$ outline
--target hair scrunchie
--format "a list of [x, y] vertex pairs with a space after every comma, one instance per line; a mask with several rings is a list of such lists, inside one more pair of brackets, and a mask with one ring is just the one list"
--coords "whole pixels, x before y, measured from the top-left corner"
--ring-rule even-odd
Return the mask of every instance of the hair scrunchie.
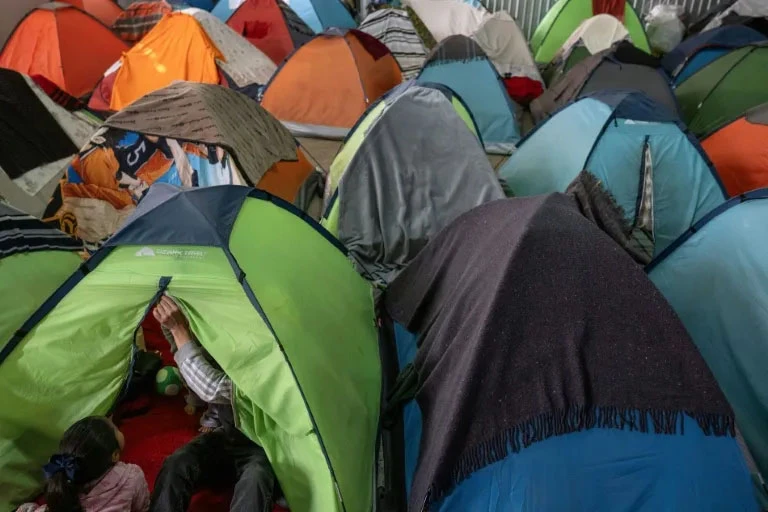
[[43, 469], [46, 479], [49, 479], [60, 472], [64, 472], [68, 481], [72, 482], [75, 478], [78, 465], [76, 458], [70, 454], [53, 454], [48, 463], [43, 466]]

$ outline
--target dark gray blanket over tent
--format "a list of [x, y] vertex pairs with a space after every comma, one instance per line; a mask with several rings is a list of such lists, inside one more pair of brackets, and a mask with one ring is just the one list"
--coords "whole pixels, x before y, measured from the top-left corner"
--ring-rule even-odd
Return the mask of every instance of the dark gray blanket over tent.
[[559, 77], [554, 77], [549, 89], [531, 103], [531, 112], [536, 122], [541, 122], [572, 101], [594, 92], [613, 89], [639, 90], [673, 112], [679, 111], [677, 101], [669, 83], [669, 78], [663, 69], [659, 60], [640, 50], [627, 41], [620, 41], [610, 48], [589, 57], [578, 63], [565, 74]]
[[415, 397], [424, 416], [418, 463], [411, 490], [409, 509], [419, 511], [442, 498], [470, 474], [546, 438], [593, 428], [619, 428], [657, 434], [681, 433], [685, 413], [694, 419], [706, 435], [734, 435], [734, 415], [676, 314], [640, 268], [619, 246], [582, 215], [572, 197], [560, 194], [497, 201], [480, 206], [463, 215], [431, 241], [390, 286], [384, 300], [392, 318], [420, 337], [420, 345], [412, 366], [418, 379]]
[[386, 284], [443, 228], [461, 214], [480, 204], [505, 197], [501, 187], [476, 136], [459, 116], [446, 92], [439, 89], [406, 83], [393, 90], [384, 100], [388, 107], [369, 129], [339, 183], [338, 193], [339, 211], [338, 238], [347, 247], [358, 266], [368, 278]]

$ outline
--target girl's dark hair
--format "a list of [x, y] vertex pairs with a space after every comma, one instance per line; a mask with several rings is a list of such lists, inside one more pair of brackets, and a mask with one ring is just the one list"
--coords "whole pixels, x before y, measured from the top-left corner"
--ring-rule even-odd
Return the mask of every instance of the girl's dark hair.
[[46, 496], [47, 507], [49, 512], [83, 512], [79, 497], [83, 486], [101, 477], [114, 465], [113, 458], [114, 451], [120, 450], [114, 427], [106, 418], [97, 416], [85, 418], [73, 424], [63, 435], [59, 445], [58, 455], [73, 456], [76, 463], [74, 478], [70, 478], [65, 471], [58, 471], [49, 478], [47, 483]]

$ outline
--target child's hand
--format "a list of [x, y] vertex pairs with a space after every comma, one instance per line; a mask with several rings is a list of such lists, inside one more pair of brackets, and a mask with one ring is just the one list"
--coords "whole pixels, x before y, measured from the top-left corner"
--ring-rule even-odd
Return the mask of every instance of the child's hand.
[[154, 309], [153, 314], [155, 318], [161, 325], [170, 330], [174, 338], [177, 347], [180, 347], [191, 340], [191, 336], [189, 332], [187, 320], [183, 313], [172, 299], [164, 295]]

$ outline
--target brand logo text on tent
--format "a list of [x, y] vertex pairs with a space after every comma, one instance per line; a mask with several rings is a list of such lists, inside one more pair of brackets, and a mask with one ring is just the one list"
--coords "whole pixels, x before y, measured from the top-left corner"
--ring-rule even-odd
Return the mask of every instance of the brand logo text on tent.
[[203, 258], [207, 252], [200, 250], [165, 249], [153, 249], [149, 247], [143, 247], [134, 254], [138, 257], [171, 256], [177, 258], [193, 258], [198, 259]]

